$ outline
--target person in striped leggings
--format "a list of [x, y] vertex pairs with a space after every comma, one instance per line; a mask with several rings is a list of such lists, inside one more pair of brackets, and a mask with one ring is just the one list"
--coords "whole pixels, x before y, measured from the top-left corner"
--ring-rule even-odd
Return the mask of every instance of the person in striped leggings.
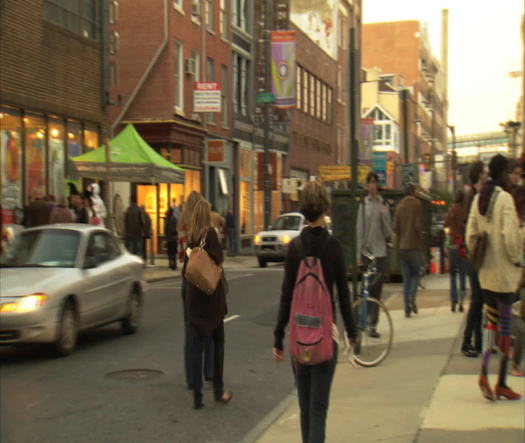
[[[502, 397], [511, 400], [519, 399], [521, 396], [506, 385], [506, 379], [511, 352], [511, 316], [512, 304], [515, 299], [515, 293], [503, 294], [485, 290], [484, 293], [486, 305], [486, 322], [484, 332], [482, 362], [480, 380], [480, 387], [485, 397], [490, 400], [498, 399]], [[500, 365], [497, 384], [493, 393], [488, 384], [488, 371], [490, 358], [495, 342], [496, 333], [498, 347], [501, 353]]]

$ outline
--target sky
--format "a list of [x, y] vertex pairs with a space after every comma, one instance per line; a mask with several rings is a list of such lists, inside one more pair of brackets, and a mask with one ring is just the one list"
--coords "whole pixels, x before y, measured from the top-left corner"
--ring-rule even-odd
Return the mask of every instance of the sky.
[[516, 108], [521, 92], [521, 78], [510, 78], [509, 71], [522, 71], [522, 49], [520, 25], [524, 8], [524, 0], [500, 0], [496, 2], [489, 0], [363, 0], [363, 22], [367, 23], [406, 20], [418, 20], [426, 24], [433, 53], [440, 61], [441, 41], [441, 11], [444, 7], [449, 10], [449, 52], [448, 56], [449, 72], [448, 88], [449, 104], [448, 123], [456, 127], [456, 134], [461, 135], [497, 131], [501, 130], [500, 122], [516, 119]]

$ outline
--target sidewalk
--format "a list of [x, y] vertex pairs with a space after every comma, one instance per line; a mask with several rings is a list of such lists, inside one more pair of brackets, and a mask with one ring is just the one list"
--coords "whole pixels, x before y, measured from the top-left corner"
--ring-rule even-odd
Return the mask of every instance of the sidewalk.
[[[155, 257], [155, 264], [151, 266], [149, 259], [146, 267], [144, 271], [144, 279], [149, 283], [166, 279], [175, 278], [180, 278], [181, 274], [182, 265], [178, 262], [178, 268], [174, 271], [170, 269], [169, 270], [167, 257], [164, 256], [160, 257]], [[240, 269], [250, 267], [257, 267], [257, 261], [255, 256], [248, 255], [240, 255], [233, 257], [228, 256], [225, 254], [224, 259], [225, 259], [223, 267], [226, 271]]]
[[[387, 303], [394, 322], [394, 347], [385, 361], [375, 368], [357, 368], [350, 365], [341, 354], [332, 387], [330, 408], [328, 413], [326, 441], [330, 443], [369, 442], [409, 443], [416, 442], [430, 443], [445, 442], [524, 442], [525, 401], [491, 403], [482, 398], [477, 385], [480, 360], [463, 357], [459, 352], [465, 315], [450, 312], [448, 285], [448, 275], [426, 276], [424, 283], [426, 288], [418, 293], [419, 314], [408, 318], [404, 317], [400, 284]], [[300, 442], [299, 411], [295, 391], [242, 441], [255, 441], [259, 443], [289, 443]], [[509, 376], [508, 384], [514, 389], [524, 395], [524, 380]], [[493, 373], [497, 370], [499, 356], [494, 356], [491, 362]], [[283, 377], [292, 377], [287, 366], [283, 365]], [[497, 377], [493, 374], [490, 382], [495, 383]]]

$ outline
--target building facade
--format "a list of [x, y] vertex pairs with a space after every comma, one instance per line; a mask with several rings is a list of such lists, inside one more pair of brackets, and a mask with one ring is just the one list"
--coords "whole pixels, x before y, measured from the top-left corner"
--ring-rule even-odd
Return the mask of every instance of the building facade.
[[[4, 0], [0, 20], [0, 126], [0, 172], [1, 204], [3, 209], [11, 211], [25, 206], [34, 190], [57, 197], [68, 195], [66, 182], [68, 178], [74, 179], [69, 172], [67, 158], [99, 146], [101, 135], [106, 127], [106, 102], [104, 94], [104, 13], [99, 0], [72, 0], [65, 3], [57, 0], [48, 0], [24, 2], [13, 0]], [[82, 185], [77, 181], [77, 188]]]
[[363, 37], [362, 41], [363, 53], [362, 66], [367, 69], [378, 68], [381, 72], [383, 81], [391, 79], [390, 84], [398, 89], [401, 102], [400, 124], [401, 128], [401, 160], [405, 163], [417, 164], [425, 159], [433, 165], [434, 177], [432, 181], [434, 187], [445, 188], [447, 181], [447, 129], [443, 70], [437, 59], [433, 56], [425, 27], [416, 21], [401, 21], [397, 22], [363, 24]]

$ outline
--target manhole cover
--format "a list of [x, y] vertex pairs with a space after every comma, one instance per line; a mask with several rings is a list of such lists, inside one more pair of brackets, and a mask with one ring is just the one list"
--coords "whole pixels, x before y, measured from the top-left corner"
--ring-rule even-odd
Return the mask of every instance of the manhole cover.
[[106, 377], [114, 379], [124, 380], [129, 381], [145, 381], [158, 378], [163, 376], [164, 372], [159, 370], [147, 369], [130, 369], [126, 370], [113, 371], [107, 374], [106, 373]]

